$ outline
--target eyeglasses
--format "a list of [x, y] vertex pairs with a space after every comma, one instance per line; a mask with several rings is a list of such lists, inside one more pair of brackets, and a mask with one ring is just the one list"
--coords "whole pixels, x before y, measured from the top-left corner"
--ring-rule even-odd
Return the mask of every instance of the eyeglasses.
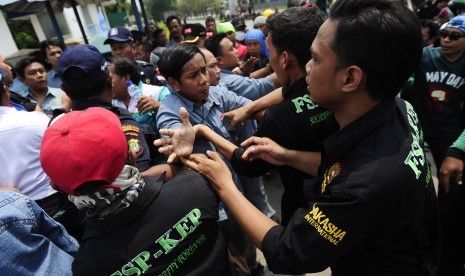
[[448, 36], [451, 41], [455, 41], [461, 38], [465, 37], [465, 35], [462, 35], [454, 34], [442, 31], [441, 33], [440, 31], [440, 37], [443, 39], [447, 38]]

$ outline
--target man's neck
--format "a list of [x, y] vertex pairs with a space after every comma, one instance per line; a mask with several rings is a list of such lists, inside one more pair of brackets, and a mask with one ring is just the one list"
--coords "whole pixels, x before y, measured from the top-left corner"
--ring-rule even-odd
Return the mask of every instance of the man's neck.
[[[350, 98], [346, 101], [345, 101], [340, 105], [334, 108], [329, 108], [333, 110], [335, 118], [339, 125], [341, 129], [345, 127], [356, 120], [361, 117], [381, 102], [380, 100], [374, 100], [369, 96], [367, 92], [362, 92], [364, 93], [357, 97], [345, 96]], [[362, 93], [361, 91], [357, 93]]]
[[173, 36], [173, 40], [177, 43], [181, 43], [183, 41], [183, 37], [181, 34], [180, 36], [175, 38]]
[[41, 103], [45, 98], [46, 96], [48, 91], [48, 87], [44, 88], [46, 89], [36, 90], [32, 90], [30, 87], [29, 90]]
[[306, 72], [302, 70], [299, 68], [293, 68], [295, 69], [290, 69], [289, 76], [289, 84], [287, 85], [291, 85], [293, 84], [299, 80], [306, 76]]

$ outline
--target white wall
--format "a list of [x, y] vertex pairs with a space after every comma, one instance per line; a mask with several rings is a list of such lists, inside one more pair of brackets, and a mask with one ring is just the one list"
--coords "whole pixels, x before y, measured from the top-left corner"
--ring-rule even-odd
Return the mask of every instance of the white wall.
[[44, 31], [41, 23], [39, 19], [36, 14], [34, 14], [29, 16], [32, 25], [37, 36], [39, 42], [47, 39], [46, 35]]
[[4, 56], [5, 57], [10, 55], [18, 51], [18, 49], [15, 43], [12, 35], [7, 24], [2, 12], [0, 12], [0, 34], [2, 34], [2, 40], [0, 44], [0, 55]]
[[[75, 16], [73, 8], [64, 8], [63, 10], [63, 14], [70, 32], [70, 37], [77, 38], [82, 38], [82, 34], [80, 30], [78, 22], [76, 16]], [[86, 25], [82, 15], [81, 8], [80, 6], [77, 6], [77, 10], [82, 22], [84, 26]]]

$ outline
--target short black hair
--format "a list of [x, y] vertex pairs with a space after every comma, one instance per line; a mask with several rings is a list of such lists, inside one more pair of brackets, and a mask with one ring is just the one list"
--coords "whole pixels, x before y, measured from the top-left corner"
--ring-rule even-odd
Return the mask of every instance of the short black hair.
[[336, 25], [335, 35], [331, 47], [332, 51], [337, 55], [341, 67], [355, 65], [360, 67], [366, 76], [366, 88], [369, 94], [373, 99], [384, 100], [395, 96], [413, 72], [422, 54], [422, 39], [419, 19], [401, 1], [387, 0], [338, 0], [330, 9], [329, 20], [333, 21]]
[[307, 7], [293, 7], [295, 8], [290, 8], [269, 18], [266, 22], [267, 30], [271, 33], [272, 43], [279, 54], [285, 51], [291, 52], [296, 58], [301, 68], [305, 68], [306, 63], [312, 58], [309, 49], [320, 27], [324, 21], [324, 15], [319, 9]]
[[206, 18], [205, 25], [209, 24], [208, 23], [213, 21], [213, 23], [214, 21], [216, 25], [216, 22], [214, 18], [210, 16]]
[[25, 76], [25, 72], [26, 67], [35, 62], [40, 63], [44, 68], [45, 69], [46, 68], [43, 60], [38, 57], [34, 56], [27, 56], [16, 63], [15, 68], [17, 75], [24, 78]]
[[46, 53], [46, 49], [50, 46], [54, 46], [59, 47], [64, 51], [65, 50], [65, 46], [58, 40], [45, 40], [40, 42], [40, 51], [43, 57], [45, 58], [47, 57]]
[[138, 45], [139, 46], [137, 47], [142, 46], [143, 51], [146, 52], [152, 52], [153, 48], [153, 46], [151, 42], [147, 41], [143, 41], [142, 43]]
[[228, 37], [227, 36], [226, 33], [216, 33], [208, 38], [205, 42], [204, 47], [210, 51], [215, 57], [221, 56], [221, 48], [220, 44], [223, 39]]
[[118, 56], [113, 59], [113, 64], [115, 69], [115, 73], [119, 76], [123, 76], [130, 75], [130, 78], [133, 83], [134, 84], [138, 85], [140, 81], [140, 76], [138, 71], [135, 65], [132, 61], [125, 57]]
[[433, 20], [429, 19], [423, 19], [419, 22], [421, 22], [421, 27], [423, 28], [427, 28], [429, 31], [429, 38], [437, 38], [439, 34], [439, 27]]
[[176, 20], [178, 21], [179, 25], [182, 25], [181, 22], [180, 18], [174, 15], [169, 16], [166, 20], [166, 26], [168, 26], [171, 21]]
[[[96, 98], [103, 94], [106, 89], [111, 89], [111, 83], [108, 77], [108, 69], [105, 76], [101, 78], [90, 83], [85, 83], [81, 86], [77, 87], [73, 85], [69, 86], [63, 82], [64, 89], [72, 101], [85, 101], [94, 98]], [[64, 74], [64, 79], [86, 79], [87, 73], [81, 69], [77, 67], [68, 68]]]
[[181, 83], [180, 78], [182, 73], [182, 69], [184, 65], [190, 61], [196, 54], [200, 54], [205, 60], [205, 56], [201, 51], [196, 45], [188, 44], [178, 44], [174, 46], [165, 50], [158, 64], [161, 74], [167, 79], [171, 77]]
[[153, 33], [154, 37], [158, 36], [160, 34], [165, 31], [165, 30], [161, 28], [158, 28], [154, 30]]

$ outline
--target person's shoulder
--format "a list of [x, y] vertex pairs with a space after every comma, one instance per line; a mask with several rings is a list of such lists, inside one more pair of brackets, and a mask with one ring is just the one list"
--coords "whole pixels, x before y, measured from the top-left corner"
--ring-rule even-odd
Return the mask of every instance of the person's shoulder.
[[442, 52], [440, 47], [424, 47], [423, 50], [422, 59], [423, 61], [427, 61], [441, 57]]
[[143, 68], [153, 68], [156, 67], [152, 64], [144, 61], [139, 60], [135, 60], [137, 64], [141, 66]]
[[13, 116], [14, 120], [17, 122], [22, 122], [33, 125], [38, 126], [47, 126], [50, 120], [48, 116], [45, 113], [37, 111], [20, 111], [13, 108], [12, 108], [8, 110], [8, 113]]
[[62, 89], [48, 86], [48, 91], [55, 96], [60, 97], [64, 95], [65, 94], [63, 90]]
[[188, 194], [193, 194], [205, 196], [212, 195], [216, 195], [213, 189], [207, 180], [203, 176], [196, 172], [192, 170], [185, 170], [180, 172], [171, 180], [166, 184], [173, 185], [179, 185], [183, 187], [186, 191], [189, 190]]
[[224, 95], [229, 92], [228, 89], [222, 86], [217, 85], [215, 86], [210, 86], [209, 91], [209, 95], [216, 98], [221, 96]]
[[20, 193], [9, 190], [0, 190], [0, 203], [1, 217], [0, 221], [5, 222], [10, 219], [16, 219], [14, 218], [23, 219], [28, 219], [24, 215], [28, 214], [29, 219], [35, 217], [31, 211], [31, 204], [32, 200], [28, 197]]
[[109, 110], [116, 114], [117, 115], [122, 125], [134, 125], [138, 127], [139, 127], [139, 125], [135, 119], [133, 118], [131, 114], [127, 109], [119, 107], [113, 107]]
[[173, 107], [177, 107], [186, 106], [182, 103], [181, 99], [180, 95], [179, 95], [176, 93], [170, 93], [164, 100], [161, 105], [160, 108], [169, 109], [171, 110]]

